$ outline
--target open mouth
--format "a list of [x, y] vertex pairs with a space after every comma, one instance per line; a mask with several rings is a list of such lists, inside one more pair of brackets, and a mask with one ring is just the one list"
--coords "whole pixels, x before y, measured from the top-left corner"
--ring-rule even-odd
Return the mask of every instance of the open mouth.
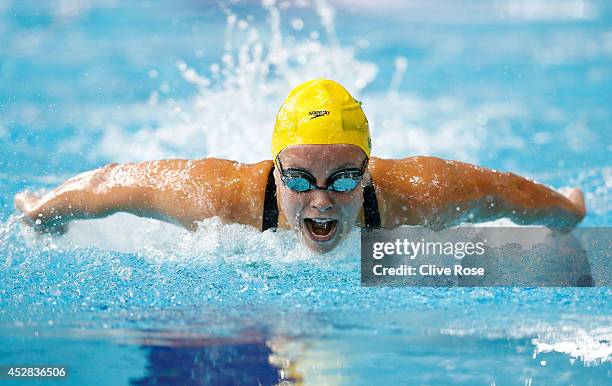
[[304, 221], [307, 229], [311, 238], [316, 241], [327, 241], [331, 239], [334, 235], [336, 231], [338, 220], [315, 218], [305, 218]]

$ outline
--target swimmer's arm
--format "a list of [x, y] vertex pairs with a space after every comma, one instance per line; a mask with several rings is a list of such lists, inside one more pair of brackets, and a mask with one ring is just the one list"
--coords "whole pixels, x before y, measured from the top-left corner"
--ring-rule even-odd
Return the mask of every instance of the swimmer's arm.
[[419, 224], [441, 229], [465, 222], [481, 222], [504, 218], [508, 218], [520, 225], [542, 225], [562, 231], [568, 231], [574, 228], [584, 217], [586, 213], [582, 192], [578, 189], [573, 189], [567, 198], [548, 187], [511, 173], [504, 173], [456, 161], [447, 161], [433, 157], [414, 157], [403, 160], [396, 160], [396, 175], [403, 172], [404, 180], [395, 180], [393, 187], [395, 192], [392, 204], [394, 214], [390, 213], [386, 216], [389, 223], [398, 222], [402, 224]]
[[[40, 198], [26, 191], [15, 196], [15, 206], [25, 214], [24, 219], [40, 231], [62, 231], [70, 220], [101, 218], [117, 212], [127, 212], [139, 216], [153, 218], [174, 223], [191, 230], [197, 229], [197, 222], [209, 217], [218, 216], [225, 222], [236, 222], [260, 227], [261, 212], [257, 212], [258, 207], [257, 196], [249, 201], [249, 190], [257, 190], [259, 173], [246, 183], [248, 174], [259, 170], [263, 165], [241, 165], [235, 162], [215, 159], [193, 160], [166, 160], [127, 164], [113, 164], [73, 177]], [[244, 195], [239, 194], [241, 190], [246, 191]]]

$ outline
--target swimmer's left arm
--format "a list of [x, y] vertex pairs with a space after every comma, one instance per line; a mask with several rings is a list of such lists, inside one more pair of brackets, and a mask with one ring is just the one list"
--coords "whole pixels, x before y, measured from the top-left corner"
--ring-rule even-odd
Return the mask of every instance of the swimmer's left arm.
[[[505, 173], [455, 161], [448, 161], [433, 157], [413, 157], [400, 160], [377, 160], [373, 163], [372, 174], [376, 185], [380, 180], [383, 205], [381, 212], [383, 226], [390, 227], [401, 225], [426, 225], [436, 229], [446, 228], [464, 222], [481, 222], [504, 218], [508, 218], [520, 225], [542, 225], [565, 232], [574, 228], [584, 217], [586, 213], [582, 192], [578, 189], [573, 189], [567, 197], [543, 185], [511, 173]], [[382, 168], [376, 172], [377, 166]]]

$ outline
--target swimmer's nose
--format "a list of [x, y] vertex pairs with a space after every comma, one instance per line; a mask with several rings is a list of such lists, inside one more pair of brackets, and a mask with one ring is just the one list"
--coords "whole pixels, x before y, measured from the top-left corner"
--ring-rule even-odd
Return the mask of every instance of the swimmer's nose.
[[322, 212], [330, 209], [333, 207], [333, 203], [328, 192], [320, 190], [316, 190], [311, 192], [313, 196], [312, 198], [311, 205], [315, 208]]

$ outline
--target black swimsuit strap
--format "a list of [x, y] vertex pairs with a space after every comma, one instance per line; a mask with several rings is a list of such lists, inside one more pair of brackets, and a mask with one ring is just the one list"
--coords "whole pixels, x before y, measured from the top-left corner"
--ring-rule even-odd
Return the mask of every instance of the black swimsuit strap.
[[264, 205], [263, 218], [262, 231], [269, 229], [276, 229], [278, 225], [278, 216], [279, 214], [277, 205], [276, 192], [276, 187], [273, 174], [274, 170], [274, 165], [269, 172], [269, 174], [265, 194]]
[[374, 187], [372, 183], [364, 187], [364, 219], [366, 228], [380, 228], [381, 226], [380, 214], [379, 213], [376, 195]]
[[[277, 205], [276, 194], [276, 187], [273, 174], [274, 170], [274, 167], [272, 167], [269, 174], [265, 193], [263, 219], [262, 230], [264, 231], [268, 229], [276, 229], [278, 225], [278, 217], [279, 213]], [[373, 185], [371, 183], [364, 188], [364, 201], [363, 205], [364, 209], [364, 218], [366, 228], [380, 228], [381, 224], [376, 195]]]

